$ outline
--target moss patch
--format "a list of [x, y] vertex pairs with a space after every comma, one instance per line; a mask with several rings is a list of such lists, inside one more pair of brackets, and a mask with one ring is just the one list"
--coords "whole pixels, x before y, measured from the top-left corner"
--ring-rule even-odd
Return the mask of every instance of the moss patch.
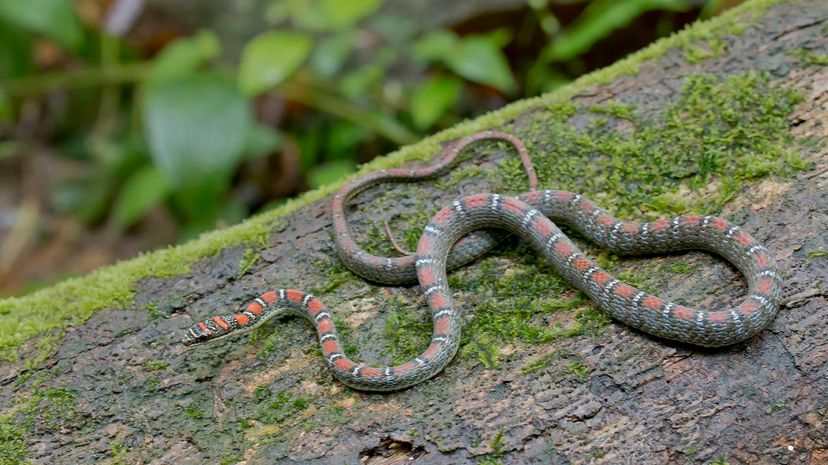
[[[795, 152], [796, 142], [788, 130], [788, 116], [800, 99], [796, 92], [771, 85], [768, 75], [748, 72], [724, 78], [706, 74], [688, 75], [679, 98], [658, 117], [645, 117], [632, 106], [616, 103], [585, 108], [569, 104], [554, 104], [536, 112], [530, 126], [515, 127], [513, 132], [523, 135], [532, 153], [552, 153], [556, 156], [536, 157], [534, 163], [542, 186], [577, 191], [622, 217], [651, 220], [689, 212], [715, 214], [748, 182], [770, 174], [787, 175], [807, 165]], [[521, 246], [506, 246], [493, 255], [505, 255], [514, 262], [505, 273], [501, 258], [487, 257], [474, 266], [462, 269], [449, 276], [449, 284], [464, 307], [474, 309], [464, 328], [460, 355], [479, 359], [488, 369], [498, 365], [500, 348], [508, 342], [545, 343], [564, 336], [598, 335], [611, 320], [547, 266]], [[432, 326], [426, 312], [395, 302], [386, 325], [392, 363], [401, 363], [418, 355], [428, 340]], [[660, 264], [638, 267], [635, 273], [617, 273], [618, 278], [644, 290], [657, 293], [652, 284], [659, 275], [687, 276], [696, 268], [680, 261]], [[525, 190], [525, 175], [517, 157], [504, 158], [488, 178], [498, 192]], [[396, 225], [412, 250], [431, 212], [402, 215]], [[390, 248], [378, 224], [369, 235], [373, 249], [390, 254]], [[617, 258], [597, 250], [586, 250], [611, 272], [617, 266]], [[574, 318], [554, 319], [554, 313], [579, 309]]]
[[245, 243], [261, 243], [266, 240], [275, 220], [288, 214], [339, 189], [346, 182], [369, 171], [399, 165], [408, 160], [425, 157], [438, 151], [441, 142], [473, 133], [482, 129], [505, 125], [518, 115], [535, 108], [553, 105], [557, 102], [563, 102], [589, 86], [608, 82], [622, 75], [635, 73], [643, 62], [659, 56], [672, 48], [718, 36], [720, 30], [732, 31], [749, 15], [761, 15], [766, 9], [781, 0], [752, 0], [712, 20], [695, 24], [679, 34], [663, 40], [609, 67], [586, 76], [569, 85], [542, 97], [524, 100], [469, 122], [463, 123], [366, 165], [361, 171], [348, 179], [308, 193], [272, 211], [258, 215], [234, 227], [208, 233], [186, 244], [143, 255], [135, 259], [104, 268], [81, 278], [71, 279], [23, 297], [10, 298], [0, 301], [0, 358], [13, 359], [20, 344], [27, 339], [50, 330], [60, 331], [66, 324], [81, 325], [96, 311], [107, 307], [128, 305], [133, 296], [136, 283], [143, 277], [168, 277], [188, 272], [192, 264], [225, 248]]

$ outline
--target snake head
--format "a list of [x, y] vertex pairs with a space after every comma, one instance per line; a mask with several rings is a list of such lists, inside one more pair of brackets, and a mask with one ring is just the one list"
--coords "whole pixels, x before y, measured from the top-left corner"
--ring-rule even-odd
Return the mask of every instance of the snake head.
[[225, 319], [219, 315], [210, 319], [201, 321], [192, 325], [180, 342], [186, 346], [191, 346], [207, 342], [226, 335], [232, 331], [232, 327], [227, 324]]

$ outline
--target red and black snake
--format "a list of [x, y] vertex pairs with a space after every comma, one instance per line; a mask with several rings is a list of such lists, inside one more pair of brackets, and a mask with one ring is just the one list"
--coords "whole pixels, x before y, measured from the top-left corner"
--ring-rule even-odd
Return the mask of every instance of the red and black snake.
[[[503, 229], [527, 241], [572, 285], [584, 292], [612, 317], [628, 325], [660, 337], [707, 347], [725, 346], [749, 339], [768, 325], [774, 318], [781, 298], [781, 279], [771, 254], [742, 229], [721, 218], [690, 214], [643, 224], [620, 222], [582, 196], [566, 191], [534, 190], [536, 181], [522, 144], [517, 138], [489, 130], [454, 143], [440, 163], [417, 169], [385, 170], [369, 174], [345, 186], [333, 199], [334, 242], [339, 256], [346, 265], [365, 278], [382, 283], [398, 284], [418, 280], [431, 312], [434, 327], [430, 346], [416, 358], [398, 366], [372, 367], [357, 363], [345, 356], [329, 309], [316, 297], [298, 290], [284, 289], [263, 293], [239, 313], [215, 316], [191, 326], [183, 342], [188, 345], [206, 342], [256, 327], [271, 317], [288, 314], [302, 315], [314, 323], [326, 362], [337, 378], [352, 388], [370, 391], [391, 391], [413, 386], [439, 373], [457, 352], [461, 330], [460, 314], [452, 300], [446, 278], [447, 270], [476, 258], [495, 244], [485, 229]], [[455, 201], [435, 215], [424, 229], [415, 255], [394, 258], [373, 256], [361, 249], [349, 234], [344, 213], [345, 203], [359, 192], [380, 182], [418, 179], [437, 175], [450, 168], [459, 152], [470, 143], [483, 139], [505, 139], [519, 148], [533, 190], [516, 198], [493, 194], [474, 195]], [[719, 255], [734, 265], [747, 278], [748, 294], [736, 307], [715, 311], [691, 308], [659, 298], [620, 281], [586, 257], [552, 221], [568, 225], [588, 239], [620, 255], [660, 253], [699, 248]]]

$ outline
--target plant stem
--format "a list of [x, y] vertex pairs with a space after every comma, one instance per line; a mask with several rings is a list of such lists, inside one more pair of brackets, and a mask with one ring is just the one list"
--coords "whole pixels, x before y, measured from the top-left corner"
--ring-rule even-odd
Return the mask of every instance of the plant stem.
[[28, 97], [48, 92], [58, 88], [71, 90], [75, 89], [108, 85], [140, 82], [144, 80], [151, 64], [147, 62], [139, 62], [114, 66], [85, 68], [81, 69], [48, 73], [4, 81], [0, 81], [0, 88], [4, 88], [12, 97]]

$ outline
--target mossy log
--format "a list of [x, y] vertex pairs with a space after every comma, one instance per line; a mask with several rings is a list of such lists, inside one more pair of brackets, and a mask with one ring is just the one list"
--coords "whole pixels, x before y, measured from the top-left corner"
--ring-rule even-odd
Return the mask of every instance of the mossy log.
[[[425, 140], [365, 168], [422, 162], [446, 141], [490, 126], [524, 138], [537, 165], [541, 186], [578, 191], [620, 217], [641, 221], [689, 211], [719, 214], [740, 225], [768, 247], [784, 274], [784, 304], [772, 326], [750, 341], [722, 350], [705, 350], [657, 339], [607, 319], [594, 304], [565, 284], [526, 247], [508, 240], [485, 258], [452, 274], [449, 281], [466, 320], [460, 353], [439, 376], [410, 389], [390, 394], [359, 393], [343, 386], [326, 371], [310, 325], [296, 318], [273, 322], [251, 334], [185, 352], [177, 342], [193, 320], [236, 307], [267, 288], [294, 287], [312, 291], [333, 309], [349, 354], [379, 365], [409, 358], [427, 345], [431, 326], [418, 287], [379, 287], [355, 276], [340, 265], [332, 249], [328, 194], [338, 186], [309, 194], [297, 202], [177, 248], [160, 251], [24, 297], [0, 301], [0, 347], [8, 360], [0, 363], [0, 463], [295, 464], [726, 464], [828, 464], [828, 17], [825, 0], [752, 1], [715, 20], [702, 23], [548, 96], [523, 101]], [[521, 193], [526, 183], [517, 161], [506, 145], [481, 144], [469, 150], [468, 161], [451, 176], [434, 182], [383, 186], [360, 195], [350, 216], [359, 241], [378, 253], [391, 251], [380, 229], [385, 216], [410, 248], [430, 215], [460, 195], [490, 191]], [[736, 303], [746, 291], [738, 272], [714, 256], [698, 253], [620, 259], [586, 243], [585, 252], [621, 278], [667, 298], [706, 307]]]

